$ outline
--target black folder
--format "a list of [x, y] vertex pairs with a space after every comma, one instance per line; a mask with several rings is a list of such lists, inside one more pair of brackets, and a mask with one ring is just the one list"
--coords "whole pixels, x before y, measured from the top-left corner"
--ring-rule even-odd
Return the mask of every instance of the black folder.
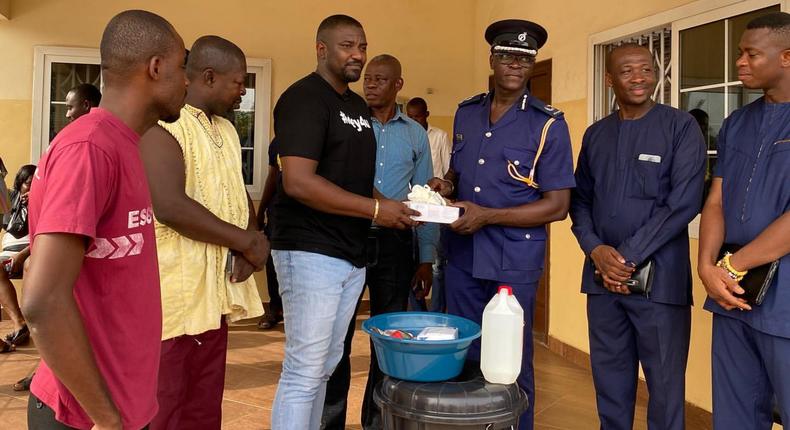
[[[763, 301], [766, 293], [772, 282], [778, 268], [779, 260], [775, 261], [750, 269], [741, 281], [739, 281], [738, 285], [746, 291], [742, 294], [735, 294], [735, 296], [746, 300], [749, 304], [760, 305]], [[732, 244], [724, 244], [719, 253], [719, 259], [723, 258], [726, 252], [733, 254], [739, 250], [743, 246]]]

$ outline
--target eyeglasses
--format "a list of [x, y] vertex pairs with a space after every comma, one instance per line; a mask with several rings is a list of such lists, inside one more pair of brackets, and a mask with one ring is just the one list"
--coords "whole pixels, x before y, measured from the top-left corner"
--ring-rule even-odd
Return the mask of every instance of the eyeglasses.
[[516, 62], [522, 67], [531, 67], [535, 62], [535, 57], [531, 56], [509, 54], [505, 53], [495, 53], [494, 56], [498, 62], [504, 65], [510, 65]]

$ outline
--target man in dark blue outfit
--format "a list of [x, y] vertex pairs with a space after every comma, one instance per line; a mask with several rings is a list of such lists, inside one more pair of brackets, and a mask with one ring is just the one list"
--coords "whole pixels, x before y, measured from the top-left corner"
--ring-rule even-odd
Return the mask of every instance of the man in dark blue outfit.
[[[587, 258], [583, 269], [582, 292], [586, 294], [592, 369], [601, 429], [631, 429], [633, 424], [639, 363], [643, 366], [649, 389], [648, 429], [684, 429], [685, 374], [690, 336], [691, 274], [687, 226], [700, 210], [704, 182], [705, 146], [699, 126], [690, 114], [665, 105], [656, 104], [651, 98], [657, 83], [656, 69], [652, 54], [646, 47], [627, 43], [614, 49], [607, 59], [606, 83], [613, 89], [619, 109], [588, 128], [584, 137], [576, 171], [577, 187], [574, 191], [571, 206], [572, 229]], [[651, 263], [653, 275], [649, 293], [631, 293], [626, 283], [637, 269]]]
[[[790, 67], [790, 13], [773, 13], [751, 21], [741, 38], [736, 63], [739, 78], [745, 87], [765, 91], [762, 98], [734, 112], [726, 119], [718, 136], [718, 161], [711, 188], [702, 215], [698, 271], [708, 293], [705, 309], [713, 312], [712, 366], [713, 370], [713, 416], [715, 429], [771, 429], [771, 400], [775, 394], [784, 424], [790, 423], [790, 212]], [[737, 280], [743, 273], [778, 259], [780, 264], [761, 305], [751, 305], [734, 294], [744, 293]], [[724, 243], [744, 246], [724, 259], [726, 263], [718, 268], [719, 250]]]
[[[464, 214], [451, 226], [447, 239], [446, 296], [448, 312], [480, 323], [485, 305], [496, 293], [498, 285], [508, 284], [525, 312], [523, 366], [517, 382], [529, 397], [529, 409], [521, 416], [519, 429], [533, 429], [534, 386], [532, 360], [532, 326], [536, 289], [542, 272], [545, 254], [546, 224], [566, 218], [569, 206], [570, 188], [574, 186], [572, 152], [567, 125], [561, 112], [533, 97], [526, 89], [538, 49], [546, 42], [546, 30], [530, 21], [508, 20], [492, 24], [486, 31], [486, 40], [492, 45], [490, 63], [494, 76], [494, 91], [490, 94], [480, 94], [461, 103], [455, 117], [453, 147], [450, 168], [444, 179], [433, 178], [430, 185], [445, 196], [456, 196]], [[479, 341], [470, 348], [468, 360], [479, 361]]]

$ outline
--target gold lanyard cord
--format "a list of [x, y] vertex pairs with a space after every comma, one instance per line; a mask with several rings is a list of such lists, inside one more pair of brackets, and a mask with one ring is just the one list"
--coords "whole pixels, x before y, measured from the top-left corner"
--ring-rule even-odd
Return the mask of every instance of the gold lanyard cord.
[[530, 170], [529, 176], [525, 177], [519, 173], [517, 167], [512, 161], [508, 160], [508, 167], [507, 167], [509, 175], [514, 179], [538, 190], [539, 186], [536, 181], [535, 183], [534, 177], [537, 165], [538, 162], [544, 148], [550, 126], [555, 122], [555, 118], [550, 118], [544, 125], [542, 131], [538, 149]]

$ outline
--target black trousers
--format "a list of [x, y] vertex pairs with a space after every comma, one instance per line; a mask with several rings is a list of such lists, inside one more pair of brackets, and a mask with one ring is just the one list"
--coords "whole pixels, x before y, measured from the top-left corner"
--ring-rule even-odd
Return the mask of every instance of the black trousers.
[[[369, 292], [371, 316], [391, 312], [406, 311], [411, 282], [415, 272], [414, 243], [411, 231], [371, 228], [367, 243], [368, 257], [366, 284]], [[347, 408], [347, 398], [351, 377], [350, 353], [352, 340], [356, 326], [356, 311], [351, 321], [346, 336], [343, 357], [328, 382], [321, 427], [328, 430], [344, 430]], [[361, 412], [362, 425], [365, 430], [382, 428], [380, 411], [372, 397], [374, 388], [384, 377], [379, 368], [372, 343], [370, 343], [371, 359], [367, 384]]]
[[[266, 266], [267, 288], [270, 300], [269, 310], [272, 318], [276, 317], [278, 313], [282, 313], [283, 307], [281, 297], [279, 291], [279, 285], [271, 253], [266, 262]], [[264, 225], [263, 230], [267, 237], [271, 237], [271, 227], [268, 222]], [[267, 219], [269, 215], [267, 211]]]
[[[55, 419], [55, 412], [49, 407], [33, 395], [29, 394], [28, 411], [28, 430], [78, 430], [60, 422]], [[141, 430], [148, 430], [149, 426], [147, 426]]]
[[279, 285], [272, 257], [269, 255], [266, 264], [267, 287], [270, 299], [269, 311], [271, 312], [271, 317], [276, 317], [278, 313], [281, 313], [283, 309], [282, 300], [279, 291]]

